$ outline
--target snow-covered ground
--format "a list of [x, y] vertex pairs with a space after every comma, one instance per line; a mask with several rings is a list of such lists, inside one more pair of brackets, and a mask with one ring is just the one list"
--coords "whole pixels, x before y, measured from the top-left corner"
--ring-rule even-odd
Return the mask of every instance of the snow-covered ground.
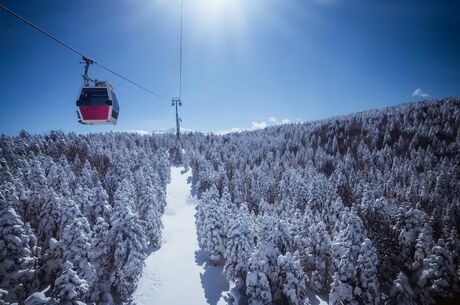
[[[222, 267], [213, 266], [208, 263], [208, 256], [198, 247], [195, 223], [195, 202], [190, 193], [190, 187], [187, 183], [187, 177], [192, 174], [189, 172], [182, 174], [183, 168], [171, 168], [171, 182], [167, 187], [166, 209], [162, 219], [164, 226], [163, 233], [163, 242], [160, 249], [152, 252], [145, 261], [146, 266], [138, 283], [138, 287], [133, 296], [134, 303], [138, 305], [151, 305], [158, 304], [181, 305], [185, 304], [192, 305], [222, 305], [227, 304], [229, 286], [222, 273]], [[327, 303], [310, 291], [308, 296], [312, 305], [327, 305]]]
[[316, 294], [316, 293], [309, 289], [307, 291], [307, 296], [310, 302], [310, 305], [328, 305], [328, 303], [325, 296], [320, 296]]
[[222, 267], [211, 266], [207, 262], [207, 255], [201, 251], [197, 243], [195, 223], [195, 204], [190, 195], [190, 186], [186, 182], [190, 172], [181, 175], [182, 168], [171, 168], [171, 182], [167, 188], [167, 203], [165, 213], [162, 219], [164, 225], [162, 246], [157, 250], [151, 253], [145, 261], [146, 265], [136, 291], [133, 296], [133, 301], [138, 305], [147, 305], [160, 304], [179, 305], [228, 304], [225, 300], [229, 287], [222, 273]]

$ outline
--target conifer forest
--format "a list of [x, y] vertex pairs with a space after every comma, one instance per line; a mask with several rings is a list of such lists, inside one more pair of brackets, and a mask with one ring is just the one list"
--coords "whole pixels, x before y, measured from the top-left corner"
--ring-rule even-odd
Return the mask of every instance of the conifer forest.
[[33, 136], [23, 129], [17, 136], [0, 135], [0, 304], [135, 304], [132, 298], [145, 267], [146, 257], [162, 248], [163, 217], [167, 206], [167, 187], [171, 180], [171, 168], [180, 167], [190, 175], [188, 181], [194, 201], [197, 244], [204, 253], [209, 264], [222, 267], [222, 274], [233, 289], [227, 298], [228, 304], [270, 304], [315, 305], [309, 296], [320, 295], [330, 305], [400, 305], [459, 304], [460, 244], [460, 98], [448, 98], [412, 103], [309, 122], [285, 124], [221, 135], [196, 132], [182, 133], [180, 150], [174, 134], [99, 133], [83, 135], [58, 131]]

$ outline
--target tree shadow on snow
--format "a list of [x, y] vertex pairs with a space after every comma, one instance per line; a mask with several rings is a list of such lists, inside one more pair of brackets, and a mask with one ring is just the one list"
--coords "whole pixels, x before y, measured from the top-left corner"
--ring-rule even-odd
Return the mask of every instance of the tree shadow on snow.
[[165, 242], [166, 241], [161, 241], [161, 245], [160, 245], [153, 247], [148, 247], [145, 251], [145, 253], [147, 257], [149, 256], [153, 253], [158, 251]]
[[317, 294], [312, 290], [308, 288], [307, 289], [307, 296], [309, 300], [310, 304], [310, 305], [314, 305], [327, 304], [327, 300], [326, 300], [325, 296], [321, 296]]
[[188, 194], [186, 198], [186, 205], [190, 206], [194, 206], [196, 205], [196, 201], [195, 197], [191, 196], [193, 195]]
[[204, 291], [205, 297], [209, 305], [216, 305], [220, 298], [221, 298], [222, 292], [229, 290], [229, 286], [223, 274], [223, 266], [214, 266], [209, 263], [209, 258], [206, 252], [198, 249], [195, 253], [195, 261], [199, 266], [203, 266], [204, 272], [200, 273], [201, 284]]
[[209, 258], [207, 253], [200, 249], [199, 249], [195, 251], [195, 261], [198, 266], [203, 266], [203, 265], [208, 259]]

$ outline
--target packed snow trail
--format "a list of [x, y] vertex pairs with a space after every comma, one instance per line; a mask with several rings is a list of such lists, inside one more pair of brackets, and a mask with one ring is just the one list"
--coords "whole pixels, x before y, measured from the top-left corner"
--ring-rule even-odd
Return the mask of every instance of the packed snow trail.
[[207, 255], [200, 250], [197, 241], [195, 222], [195, 203], [190, 194], [190, 186], [186, 183], [190, 172], [181, 175], [182, 168], [173, 168], [171, 170], [171, 182], [167, 187], [166, 208], [162, 219], [164, 227], [162, 234], [163, 240], [161, 247], [149, 255], [145, 262], [146, 266], [138, 283], [138, 287], [133, 296], [133, 301], [138, 305], [160, 305], [164, 304], [173, 305], [182, 305], [227, 304], [224, 298], [229, 288], [222, 273], [222, 267], [207, 265]]

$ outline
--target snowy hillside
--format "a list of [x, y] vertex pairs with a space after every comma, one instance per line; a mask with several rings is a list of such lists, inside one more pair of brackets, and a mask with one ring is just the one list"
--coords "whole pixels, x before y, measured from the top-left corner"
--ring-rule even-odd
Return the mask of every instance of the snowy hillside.
[[[33, 136], [24, 131], [15, 137], [0, 135], [0, 304], [18, 303], [33, 304], [106, 304], [127, 302], [141, 304], [222, 304], [236, 301], [228, 295], [229, 286], [240, 304], [319, 304], [325, 299], [331, 304], [440, 304], [459, 296], [460, 246], [460, 98], [409, 104], [308, 123], [275, 126], [266, 129], [223, 135], [187, 133], [181, 137], [186, 154], [180, 154], [173, 134], [140, 135], [131, 133], [78, 135], [58, 132]], [[191, 170], [184, 174], [175, 165], [180, 163]]]
[[188, 136], [185, 144], [193, 173], [193, 191], [201, 198], [197, 210], [197, 227], [200, 246], [217, 262], [222, 262], [227, 279], [241, 283], [241, 292], [246, 294], [252, 304], [300, 304], [304, 301], [307, 287], [321, 294], [329, 294], [329, 304], [428, 304], [458, 296], [460, 267], [459, 251], [460, 207], [460, 99], [456, 99], [409, 104], [386, 109], [370, 111], [311, 123], [278, 126], [256, 131], [217, 136], [195, 134]]
[[[112, 297], [126, 299], [132, 294], [143, 267], [147, 248], [159, 246], [161, 242], [161, 217], [165, 204], [165, 188], [170, 180], [170, 166], [166, 150], [159, 148], [152, 139], [136, 135], [118, 134], [79, 136], [53, 132], [47, 136], [31, 136], [24, 131], [17, 137], [12, 138], [1, 136], [0, 141], [1, 152], [0, 165], [1, 186], [0, 195], [0, 274], [1, 302], [5, 303], [18, 301], [22, 303], [31, 293], [43, 290], [48, 287], [46, 294], [50, 303], [73, 304], [78, 301], [93, 302], [109, 301]], [[25, 303], [33, 304], [34, 298]]]

